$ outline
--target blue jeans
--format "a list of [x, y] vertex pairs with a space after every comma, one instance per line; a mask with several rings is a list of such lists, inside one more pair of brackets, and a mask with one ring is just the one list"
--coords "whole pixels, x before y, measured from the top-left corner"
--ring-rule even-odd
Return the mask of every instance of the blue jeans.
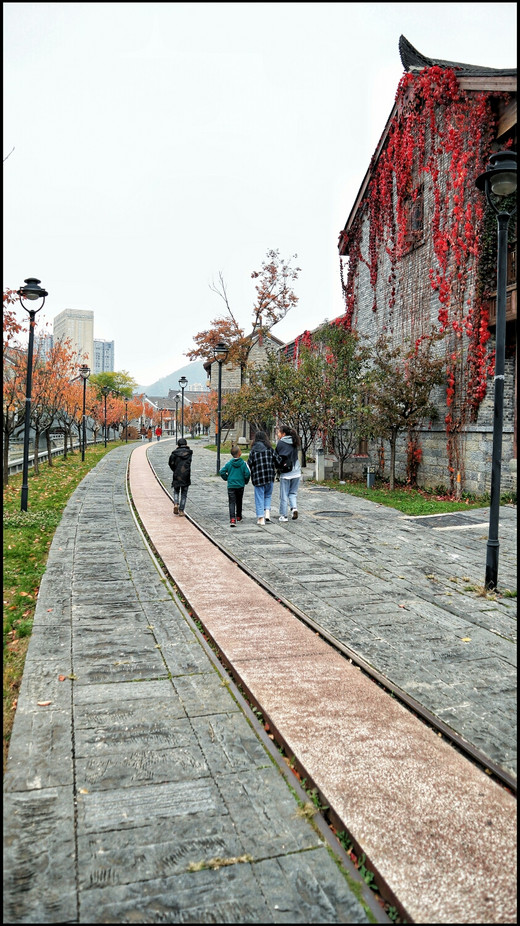
[[286, 517], [288, 505], [288, 503], [291, 509], [297, 509], [297, 493], [300, 480], [300, 476], [293, 478], [280, 477], [280, 496], [279, 511], [280, 515]]
[[274, 483], [272, 482], [259, 486], [254, 486], [254, 493], [256, 512], [257, 518], [264, 517], [264, 511], [270, 509]]

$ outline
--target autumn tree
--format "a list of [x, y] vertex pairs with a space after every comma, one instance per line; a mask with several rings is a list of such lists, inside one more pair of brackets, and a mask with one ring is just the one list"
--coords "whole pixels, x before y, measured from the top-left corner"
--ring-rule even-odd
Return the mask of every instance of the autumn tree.
[[346, 329], [341, 323], [328, 323], [321, 326], [315, 334], [313, 339], [315, 343], [321, 345], [325, 362], [323, 388], [322, 433], [324, 445], [334, 454], [339, 464], [339, 479], [343, 478], [346, 460], [357, 450], [360, 439], [369, 436], [372, 416], [369, 401], [369, 363], [371, 351], [368, 345], [362, 342], [356, 331]]
[[3, 482], [4, 486], [8, 485], [8, 467], [9, 447], [11, 439], [18, 428], [23, 417], [27, 364], [26, 355], [17, 339], [23, 327], [17, 321], [14, 311], [9, 306], [17, 300], [17, 295], [14, 291], [7, 289], [3, 293], [3, 403], [2, 420], [3, 442]]
[[292, 285], [297, 279], [301, 268], [292, 266], [292, 261], [297, 257], [296, 253], [288, 259], [281, 258], [278, 250], [267, 250], [266, 258], [262, 264], [261, 270], [252, 272], [251, 277], [257, 281], [255, 285], [256, 295], [253, 307], [249, 334], [245, 335], [244, 330], [231, 306], [223, 273], [219, 272], [218, 282], [211, 284], [210, 288], [222, 299], [225, 305], [225, 314], [212, 320], [210, 328], [200, 332], [194, 336], [195, 347], [185, 355], [191, 360], [213, 360], [213, 350], [219, 341], [224, 341], [229, 345], [228, 362], [240, 366], [243, 384], [250, 353], [257, 339], [261, 338], [277, 324], [298, 301]]
[[434, 420], [438, 414], [436, 407], [430, 399], [433, 388], [444, 381], [445, 359], [435, 352], [436, 344], [444, 337], [432, 328], [430, 334], [420, 338], [412, 345], [407, 342], [397, 345], [393, 344], [387, 334], [381, 333], [375, 345], [371, 399], [374, 415], [373, 421], [375, 434], [390, 440], [390, 491], [395, 488], [395, 472], [396, 446], [398, 435], [404, 431], [417, 431], [426, 419]]

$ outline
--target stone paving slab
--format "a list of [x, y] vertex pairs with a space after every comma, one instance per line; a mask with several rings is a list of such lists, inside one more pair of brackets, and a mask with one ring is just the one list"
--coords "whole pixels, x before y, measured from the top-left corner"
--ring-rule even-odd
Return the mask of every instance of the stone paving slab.
[[[151, 558], [126, 499], [126, 470], [132, 445], [109, 452], [72, 495], [55, 535], [40, 588], [4, 780], [4, 923], [184, 922], [352, 922], [389, 921], [346, 856], [342, 856], [350, 880], [332, 857], [321, 835], [296, 811], [306, 796], [295, 781], [290, 790], [270, 752], [254, 730], [226, 673], [218, 669]], [[213, 870], [211, 863], [219, 856], [227, 865]], [[202, 864], [202, 870], [189, 871], [190, 863]]]
[[[421, 690], [422, 705], [448, 723], [506, 771], [516, 776], [516, 704], [509, 685], [501, 686], [516, 666], [516, 598], [485, 599], [464, 588], [483, 584], [489, 509], [473, 509], [435, 518], [409, 518], [388, 507], [312, 485], [305, 475], [298, 494], [299, 519], [280, 525], [276, 520], [262, 528], [256, 525], [252, 487], [246, 487], [244, 495], [244, 519], [235, 530], [229, 530], [225, 487], [214, 473], [215, 455], [197, 441], [188, 441], [194, 452], [186, 512], [212, 537], [294, 605], [412, 696], [417, 678], [429, 685]], [[516, 508], [500, 507], [499, 588], [516, 590]], [[167, 463], [172, 441], [149, 446], [148, 455], [163, 485], [169, 490], [171, 478]], [[473, 704], [473, 716], [459, 715], [455, 701]], [[508, 719], [502, 731], [492, 721], [498, 710]], [[277, 517], [279, 489], [275, 482], [271, 515]], [[348, 518], [322, 516], [325, 511], [342, 511]], [[500, 663], [488, 658], [499, 649]]]

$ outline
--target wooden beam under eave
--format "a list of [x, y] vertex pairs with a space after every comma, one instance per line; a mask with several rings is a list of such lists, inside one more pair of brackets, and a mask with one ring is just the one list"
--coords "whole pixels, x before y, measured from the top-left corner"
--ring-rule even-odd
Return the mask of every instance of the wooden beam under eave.
[[517, 79], [515, 76], [505, 77], [496, 76], [492, 77], [488, 76], [468, 76], [466, 77], [457, 77], [457, 81], [462, 89], [466, 90], [483, 91], [500, 91], [516, 93], [517, 89]]
[[497, 138], [499, 138], [510, 130], [517, 122], [517, 102], [515, 98], [508, 104], [498, 121], [497, 128]]

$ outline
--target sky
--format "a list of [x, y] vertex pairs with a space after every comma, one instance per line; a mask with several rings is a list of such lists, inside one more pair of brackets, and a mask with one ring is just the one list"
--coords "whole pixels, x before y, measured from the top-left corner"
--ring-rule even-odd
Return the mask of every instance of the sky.
[[49, 294], [40, 318], [48, 323], [65, 308], [94, 310], [94, 337], [115, 341], [115, 365], [145, 387], [187, 363], [195, 334], [208, 328], [226, 307], [210, 287], [222, 272], [232, 310], [247, 334], [256, 294], [252, 272], [260, 270], [270, 248], [302, 269], [294, 286], [299, 302], [272, 331], [283, 343], [343, 312], [337, 242], [389, 115], [403, 70], [397, 45], [401, 34], [428, 57], [501, 68], [516, 67], [516, 3], [8, 3], [3, 4], [4, 48], [4, 288], [18, 289], [27, 277], [36, 276]]

